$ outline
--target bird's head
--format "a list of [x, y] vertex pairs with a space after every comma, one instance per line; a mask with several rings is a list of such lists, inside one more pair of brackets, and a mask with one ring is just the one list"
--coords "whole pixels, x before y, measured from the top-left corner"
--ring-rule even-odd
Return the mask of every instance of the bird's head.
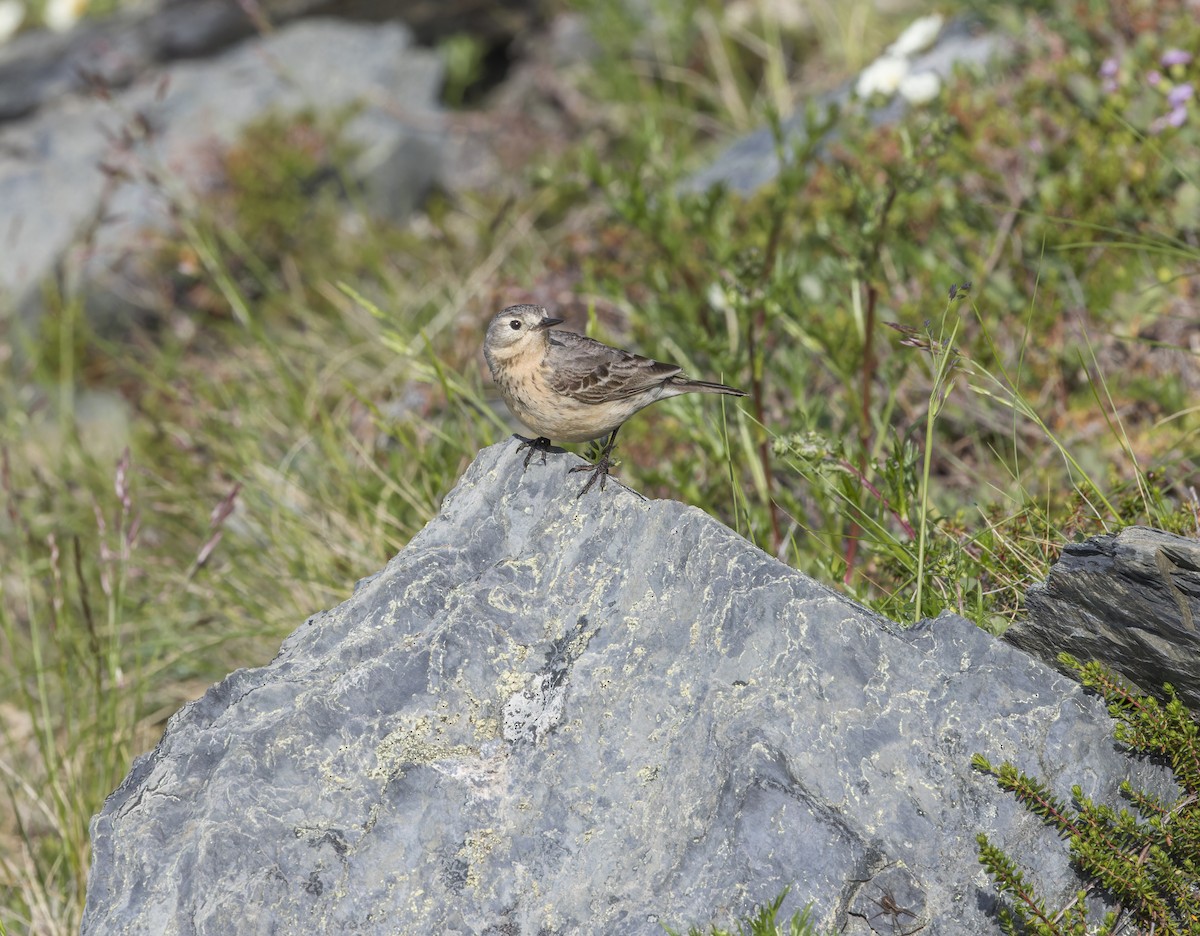
[[490, 323], [485, 341], [485, 351], [489, 354], [498, 354], [505, 356], [516, 354], [527, 348], [534, 348], [544, 343], [546, 330], [561, 323], [562, 319], [550, 317], [545, 308], [533, 305], [517, 305], [506, 308], [496, 315]]

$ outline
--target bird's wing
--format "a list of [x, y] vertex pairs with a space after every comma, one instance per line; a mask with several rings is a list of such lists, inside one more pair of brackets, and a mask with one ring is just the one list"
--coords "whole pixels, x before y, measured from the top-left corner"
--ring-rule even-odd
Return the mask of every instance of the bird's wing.
[[682, 370], [679, 366], [663, 363], [603, 344], [587, 337], [567, 332], [551, 332], [547, 364], [551, 388], [582, 403], [593, 404], [629, 397], [659, 385]]

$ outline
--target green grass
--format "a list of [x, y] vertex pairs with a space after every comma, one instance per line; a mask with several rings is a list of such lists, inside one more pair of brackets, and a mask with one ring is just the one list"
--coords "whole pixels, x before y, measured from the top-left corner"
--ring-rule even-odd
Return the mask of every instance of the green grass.
[[[688, 936], [818, 936], [819, 931], [812, 919], [811, 908], [807, 907], [795, 913], [787, 920], [779, 920], [779, 913], [787, 893], [786, 889], [773, 902], [758, 907], [747, 917], [735, 923], [736, 929], [727, 929], [712, 925], [707, 930], [694, 926], [689, 927]], [[663, 927], [672, 936], [678, 936], [677, 932], [669, 927]]]
[[[60, 933], [77, 930], [88, 859], [87, 822], [175, 710], [235, 667], [262, 664], [304, 618], [347, 597], [354, 581], [380, 568], [430, 518], [477, 451], [515, 429], [497, 402], [478, 350], [487, 318], [509, 302], [544, 301], [595, 335], [747, 389], [744, 401], [684, 397], [640, 413], [622, 432], [618, 477], [637, 489], [699, 505], [781, 559], [905, 623], [950, 608], [997, 632], [1019, 612], [1025, 587], [1042, 578], [1065, 542], [1138, 522], [1196, 535], [1200, 413], [1196, 401], [1197, 250], [1193, 205], [1200, 121], [1150, 134], [1159, 101], [1140, 78], [1170, 44], [1200, 53], [1200, 29], [1171, 3], [1135, 16], [1030, 14], [1030, 50], [1022, 67], [981, 82], [962, 75], [938, 105], [887, 131], [843, 113], [827, 162], [802, 151], [775, 185], [745, 200], [723, 192], [683, 196], [676, 187], [714, 145], [787, 109], [801, 78], [859, 64], [894, 33], [862, 6], [828, 4], [809, 33], [779, 23], [724, 20], [720, 4], [662, 5], [659, 29], [631, 22], [614, 3], [586, 3], [608, 47], [590, 68], [559, 77], [585, 106], [586, 128], [544, 132], [532, 164], [506, 167], [505, 184], [474, 195], [435, 195], [410, 225], [393, 229], [339, 203], [339, 125], [292, 114], [262, 122], [228, 158], [229, 186], [182, 216], [179, 233], [157, 255], [169, 301], [116, 335], [91, 333], [78, 295], [52, 296], [44, 332], [19, 347], [0, 386], [4, 463], [0, 496], [0, 791], [0, 924], [11, 932]], [[1123, 48], [1126, 76], [1116, 94], [1100, 90], [1099, 63]], [[451, 93], [468, 95], [469, 60]]]

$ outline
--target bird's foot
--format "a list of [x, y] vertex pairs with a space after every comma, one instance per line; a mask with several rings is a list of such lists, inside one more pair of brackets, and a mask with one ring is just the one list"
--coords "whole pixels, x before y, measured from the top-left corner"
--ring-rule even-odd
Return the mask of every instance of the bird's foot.
[[591, 475], [582, 489], [577, 495], [577, 499], [581, 498], [599, 479], [600, 483], [600, 491], [604, 490], [609, 471], [612, 466], [608, 451], [604, 451], [595, 463], [577, 466], [570, 469], [569, 473], [582, 472], [591, 472]]
[[546, 455], [552, 445], [551, 440], [545, 437], [539, 437], [535, 439], [525, 439], [519, 436], [523, 440], [517, 449], [518, 455], [522, 449], [529, 449], [524, 459], [523, 467], [528, 468], [530, 461], [536, 451], [541, 453], [541, 465], [546, 465]]

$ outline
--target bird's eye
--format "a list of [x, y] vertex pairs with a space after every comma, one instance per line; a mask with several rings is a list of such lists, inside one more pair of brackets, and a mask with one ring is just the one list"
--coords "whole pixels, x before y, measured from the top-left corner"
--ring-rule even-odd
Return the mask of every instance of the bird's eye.
[[521, 327], [521, 322], [518, 320], [512, 320], [510, 323], [510, 327], [514, 330], [519, 330]]

